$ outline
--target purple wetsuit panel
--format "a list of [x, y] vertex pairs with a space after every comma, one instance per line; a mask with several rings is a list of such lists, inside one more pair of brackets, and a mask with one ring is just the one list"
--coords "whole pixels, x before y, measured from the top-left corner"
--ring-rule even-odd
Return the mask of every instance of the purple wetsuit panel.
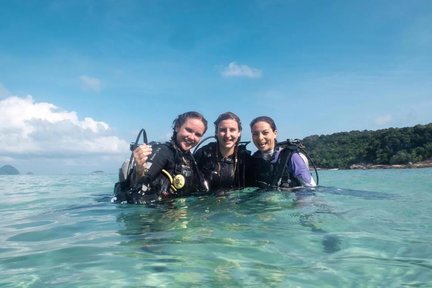
[[299, 154], [300, 153], [293, 153], [290, 160], [290, 163], [289, 167], [294, 176], [303, 182], [307, 183], [305, 184], [310, 184], [311, 182], [311, 176], [308, 168], [306, 164], [302, 158]]

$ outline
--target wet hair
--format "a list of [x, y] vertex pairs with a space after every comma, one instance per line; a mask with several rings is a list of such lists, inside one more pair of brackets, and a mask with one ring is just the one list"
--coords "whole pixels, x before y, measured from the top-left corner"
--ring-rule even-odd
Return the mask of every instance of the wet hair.
[[271, 117], [265, 116], [261, 116], [257, 117], [250, 122], [250, 128], [252, 129], [253, 126], [258, 122], [264, 122], [268, 123], [273, 131], [275, 131], [277, 130], [276, 125], [274, 121]]
[[220, 114], [214, 123], [215, 127], [215, 134], [217, 134], [217, 132], [218, 126], [221, 121], [228, 120], [233, 120], [237, 122], [239, 131], [241, 132], [242, 130], [241, 122], [240, 119], [235, 113], [231, 112], [226, 112], [221, 114]]
[[172, 139], [175, 139], [177, 134], [176, 129], [177, 128], [181, 127], [186, 121], [189, 118], [201, 120], [201, 121], [204, 125], [204, 130], [203, 135], [207, 131], [207, 127], [208, 123], [204, 116], [198, 112], [194, 111], [190, 111], [179, 115], [177, 117], [173, 122], [172, 126], [173, 130], [173, 134]]

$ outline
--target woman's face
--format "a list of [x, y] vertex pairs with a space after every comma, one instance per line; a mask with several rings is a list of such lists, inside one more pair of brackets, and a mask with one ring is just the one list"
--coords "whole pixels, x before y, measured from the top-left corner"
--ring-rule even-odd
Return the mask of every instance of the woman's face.
[[195, 118], [187, 118], [183, 125], [176, 127], [175, 131], [177, 132], [176, 139], [177, 144], [182, 151], [188, 151], [192, 148], [197, 145], [203, 135], [205, 130], [205, 126], [203, 122], [199, 119]]
[[226, 150], [233, 149], [235, 146], [241, 134], [238, 123], [235, 120], [231, 119], [220, 121], [217, 127], [216, 136], [218, 140], [220, 147]]
[[254, 143], [257, 148], [262, 152], [267, 152], [274, 149], [275, 147], [276, 140], [277, 134], [277, 130], [273, 131], [269, 123], [268, 123], [264, 121], [259, 121], [253, 125], [251, 129], [252, 137]]

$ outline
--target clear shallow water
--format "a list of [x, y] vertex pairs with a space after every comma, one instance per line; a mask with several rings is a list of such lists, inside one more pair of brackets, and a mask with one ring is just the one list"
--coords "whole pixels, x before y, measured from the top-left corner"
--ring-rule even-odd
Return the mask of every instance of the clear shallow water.
[[235, 191], [225, 198], [206, 197], [178, 200], [173, 207], [148, 208], [143, 206], [110, 204], [110, 199], [116, 175], [30, 176], [0, 176], [0, 192], [3, 196], [0, 202], [0, 287], [232, 287], [245, 286], [268, 287], [432, 287], [432, 281], [432, 169], [328, 171], [320, 171], [320, 187], [313, 193], [306, 191], [299, 193], [274, 192], [258, 193], [252, 190]]

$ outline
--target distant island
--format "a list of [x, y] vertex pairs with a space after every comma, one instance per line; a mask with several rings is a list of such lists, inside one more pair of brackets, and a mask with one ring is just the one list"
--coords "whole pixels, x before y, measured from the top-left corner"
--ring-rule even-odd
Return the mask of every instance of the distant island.
[[365, 130], [361, 131], [340, 132], [329, 135], [314, 135], [306, 137], [302, 140], [306, 150], [313, 160], [316, 166], [322, 169], [375, 169], [398, 168], [417, 168], [432, 167], [432, 123], [425, 125], [416, 125], [412, 127], [383, 129], [374, 131]]
[[0, 175], [20, 175], [20, 172], [16, 168], [11, 165], [5, 165], [1, 167], [0, 168]]
[[422, 162], [403, 164], [383, 165], [363, 164], [354, 164], [349, 167], [349, 169], [364, 169], [362, 170], [369, 169], [390, 169], [411, 168], [427, 168], [432, 167], [432, 159], [428, 159], [430, 160], [420, 161]]

